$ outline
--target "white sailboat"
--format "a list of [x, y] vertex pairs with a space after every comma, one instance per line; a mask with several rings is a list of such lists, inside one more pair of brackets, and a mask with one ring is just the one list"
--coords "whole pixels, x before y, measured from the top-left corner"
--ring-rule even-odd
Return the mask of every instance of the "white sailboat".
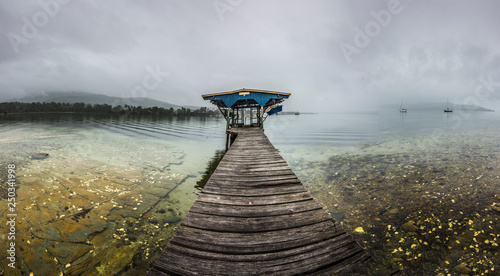
[[447, 108], [443, 110], [445, 111], [443, 112], [453, 112], [453, 110], [449, 108], [448, 103], [448, 98], [447, 100]]
[[409, 111], [407, 109], [403, 108], [402, 107], [402, 103], [403, 103], [401, 100], [400, 111], [402, 113], [406, 113]]

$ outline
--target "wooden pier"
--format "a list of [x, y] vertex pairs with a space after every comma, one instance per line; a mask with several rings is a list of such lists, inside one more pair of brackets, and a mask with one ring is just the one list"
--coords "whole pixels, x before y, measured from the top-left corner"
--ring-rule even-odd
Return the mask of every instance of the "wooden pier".
[[295, 275], [299, 274], [328, 275], [346, 271], [373, 258], [353, 239], [311, 196], [263, 132], [261, 127], [248, 128], [232, 129], [232, 134], [237, 131], [237, 137], [185, 217], [174, 236], [152, 268], [148, 275]]

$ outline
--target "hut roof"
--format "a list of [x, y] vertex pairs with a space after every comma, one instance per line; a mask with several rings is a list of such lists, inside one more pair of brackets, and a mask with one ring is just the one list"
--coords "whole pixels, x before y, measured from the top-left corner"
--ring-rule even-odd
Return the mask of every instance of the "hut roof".
[[202, 95], [204, 100], [211, 100], [215, 104], [220, 107], [229, 108], [233, 108], [239, 106], [247, 106], [250, 104], [256, 104], [263, 107], [272, 105], [282, 101], [287, 98], [292, 94], [288, 93], [280, 92], [264, 90], [242, 88], [238, 90], [232, 91], [215, 93]]

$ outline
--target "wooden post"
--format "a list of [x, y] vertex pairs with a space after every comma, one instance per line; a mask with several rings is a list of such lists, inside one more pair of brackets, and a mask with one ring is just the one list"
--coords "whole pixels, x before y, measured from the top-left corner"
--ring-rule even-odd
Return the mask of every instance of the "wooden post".
[[258, 123], [259, 127], [263, 128], [263, 107], [260, 107], [258, 110]]

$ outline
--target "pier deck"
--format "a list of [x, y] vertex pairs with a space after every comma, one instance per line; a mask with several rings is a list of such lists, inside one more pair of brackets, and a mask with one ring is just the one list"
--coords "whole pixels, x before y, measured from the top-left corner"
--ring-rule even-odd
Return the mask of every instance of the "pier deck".
[[317, 202], [310, 195], [259, 127], [240, 132], [186, 216], [172, 239], [154, 265], [148, 275], [260, 275], [264, 274], [285, 275], [307, 274], [320, 275], [328, 275], [349, 269], [371, 258]]

